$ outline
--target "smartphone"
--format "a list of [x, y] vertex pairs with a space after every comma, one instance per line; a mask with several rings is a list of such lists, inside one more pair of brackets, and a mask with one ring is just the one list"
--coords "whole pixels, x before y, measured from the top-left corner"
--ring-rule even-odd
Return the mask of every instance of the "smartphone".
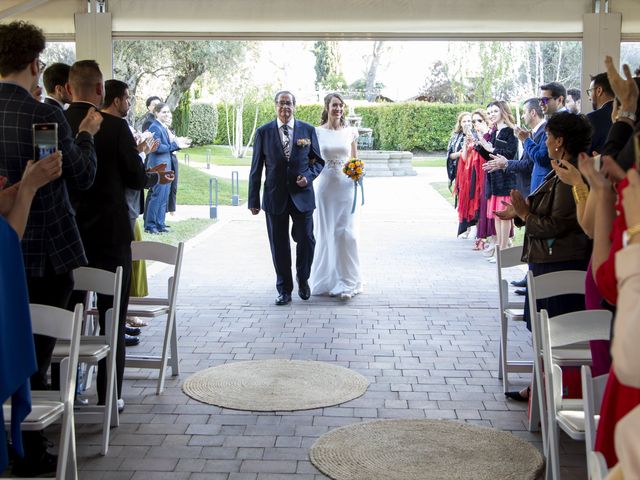
[[33, 137], [33, 159], [36, 161], [49, 155], [57, 151], [58, 149], [58, 123], [40, 123], [32, 125]]
[[601, 156], [602, 155], [598, 154], [593, 157], [594, 165], [595, 170], [599, 171], [600, 170], [602, 166]]

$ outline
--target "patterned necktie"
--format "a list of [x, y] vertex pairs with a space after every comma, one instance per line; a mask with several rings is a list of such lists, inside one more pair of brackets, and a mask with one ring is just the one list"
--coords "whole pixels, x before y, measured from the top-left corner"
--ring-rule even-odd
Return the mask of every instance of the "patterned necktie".
[[284, 153], [287, 160], [288, 161], [289, 161], [291, 150], [289, 131], [289, 128], [287, 124], [284, 124], [282, 127], [284, 136], [283, 147]]

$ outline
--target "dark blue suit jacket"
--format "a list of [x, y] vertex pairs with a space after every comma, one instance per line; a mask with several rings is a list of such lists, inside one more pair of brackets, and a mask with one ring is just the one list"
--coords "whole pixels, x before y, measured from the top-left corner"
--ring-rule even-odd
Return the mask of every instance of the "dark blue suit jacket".
[[[507, 165], [507, 172], [517, 173], [517, 188], [525, 198], [531, 192], [541, 184], [549, 170], [540, 166], [531, 156], [525, 148], [519, 160], [510, 160]], [[539, 145], [541, 141], [543, 145], [546, 138], [545, 127], [544, 121], [533, 136], [532, 141], [534, 145]], [[535, 175], [536, 182], [532, 181]], [[533, 150], [530, 147], [529, 151]]]
[[545, 129], [546, 121], [539, 128], [534, 139], [528, 137], [523, 144], [524, 150], [533, 162], [532, 176], [531, 180], [530, 191], [533, 192], [543, 183], [547, 174], [552, 170], [551, 165], [551, 160], [548, 154], [546, 143], [547, 134]]
[[162, 125], [158, 120], [154, 120], [149, 127], [148, 130], [153, 133], [154, 139], [161, 141], [155, 153], [150, 153], [147, 159], [147, 162], [152, 162], [153, 166], [163, 163], [167, 165], [165, 170], [171, 170], [171, 153], [180, 150], [180, 148], [176, 143], [171, 141], [169, 135], [167, 128]]
[[85, 132], [78, 134], [74, 142], [70, 127], [61, 109], [33, 99], [28, 91], [18, 85], [0, 82], [0, 103], [4, 119], [0, 123], [0, 175], [7, 176], [10, 184], [18, 182], [21, 178], [27, 161], [33, 157], [32, 123], [58, 123], [58, 145], [63, 154], [63, 170], [62, 177], [40, 188], [34, 198], [22, 243], [22, 248], [27, 276], [44, 276], [46, 258], [50, 261], [58, 274], [70, 271], [87, 263], [86, 257], [67, 190], [68, 185], [80, 190], [86, 190], [92, 185], [96, 172], [96, 156], [91, 135]]
[[[289, 196], [300, 212], [308, 212], [315, 209], [315, 198], [312, 181], [321, 173], [325, 163], [321, 156], [317, 137], [314, 126], [295, 119], [291, 147], [291, 153], [288, 163], [285, 156], [276, 119], [262, 126], [256, 131], [251, 168], [249, 179], [248, 208], [260, 208], [260, 186], [263, 168], [265, 169], [265, 177], [262, 208], [266, 213], [275, 214], [282, 214], [286, 212]], [[300, 174], [307, 179], [308, 185], [303, 188], [297, 186], [296, 179]]]
[[601, 153], [612, 125], [611, 117], [613, 108], [613, 100], [603, 105], [598, 109], [587, 114], [587, 116], [593, 128], [592, 142], [589, 154], [594, 151]]

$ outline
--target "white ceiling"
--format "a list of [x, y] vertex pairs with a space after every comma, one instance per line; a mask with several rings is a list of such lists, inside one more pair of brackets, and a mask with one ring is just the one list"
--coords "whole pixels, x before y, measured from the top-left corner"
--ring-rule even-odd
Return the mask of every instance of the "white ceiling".
[[[582, 14], [592, 12], [593, 0], [295, 0], [108, 0], [108, 10], [112, 13], [114, 37], [124, 38], [177, 36], [186, 38], [225, 37], [285, 38], [290, 37], [315, 38], [323, 37], [366, 38], [377, 36], [393, 38], [580, 38], [582, 34]], [[73, 38], [74, 30], [73, 13], [86, 11], [86, 0], [50, 0], [26, 12], [1, 20], [6, 21], [18, 18], [32, 21], [43, 28], [50, 38]], [[640, 0], [609, 0], [610, 11], [622, 13], [622, 39], [640, 40]], [[42, 3], [34, 0], [0, 0], [0, 18], [5, 10], [21, 4]]]

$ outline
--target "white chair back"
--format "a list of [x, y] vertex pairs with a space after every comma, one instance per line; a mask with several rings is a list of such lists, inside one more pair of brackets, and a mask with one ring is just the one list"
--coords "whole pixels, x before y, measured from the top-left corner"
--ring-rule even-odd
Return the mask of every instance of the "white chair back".
[[498, 366], [498, 378], [503, 379], [503, 390], [506, 392], [510, 390], [509, 373], [523, 373], [530, 372], [532, 363], [526, 360], [510, 360], [508, 348], [508, 330], [510, 321], [519, 321], [523, 320], [523, 301], [514, 302], [509, 300], [509, 285], [507, 280], [503, 276], [503, 270], [525, 264], [521, 261], [522, 253], [522, 246], [518, 246], [502, 249], [496, 246], [496, 264], [497, 280], [499, 299], [499, 318], [501, 329], [501, 336]]
[[562, 371], [553, 359], [555, 349], [581, 342], [609, 339], [611, 323], [611, 313], [604, 310], [588, 310], [568, 313], [549, 318], [546, 310], [542, 309], [540, 313], [540, 322], [541, 332], [545, 398], [547, 403], [547, 454], [548, 470], [552, 478], [560, 480], [559, 445], [558, 426], [564, 430], [570, 437], [576, 440], [581, 440], [585, 438], [584, 422], [584, 405], [578, 410], [575, 404], [570, 408], [563, 405], [562, 392]]

